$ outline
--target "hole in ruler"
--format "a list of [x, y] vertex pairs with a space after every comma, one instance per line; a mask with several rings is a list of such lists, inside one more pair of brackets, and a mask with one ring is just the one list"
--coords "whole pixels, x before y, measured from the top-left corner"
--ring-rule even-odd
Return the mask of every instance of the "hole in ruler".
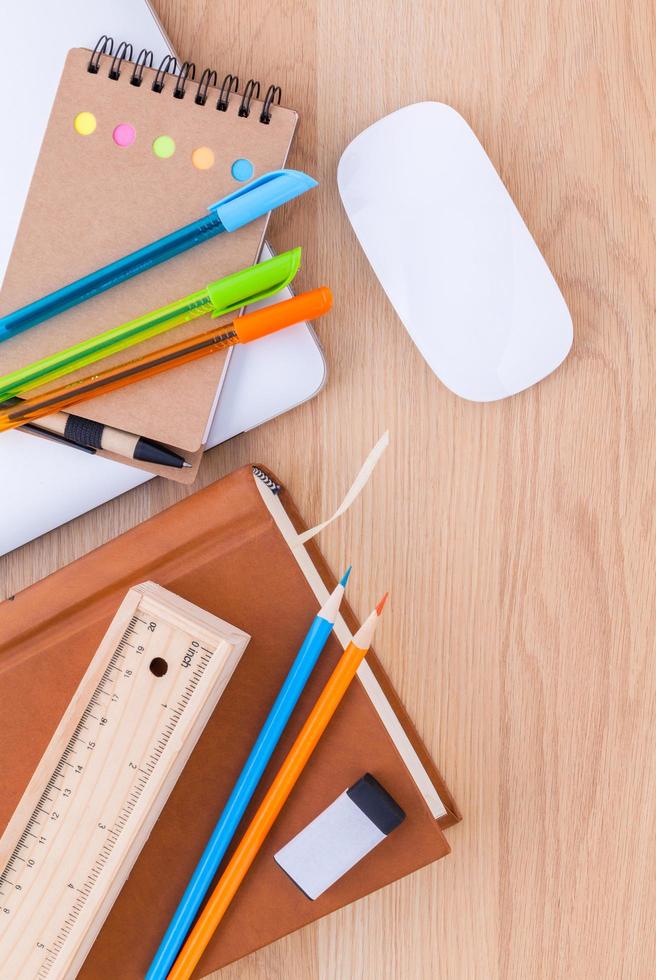
[[149, 669], [155, 676], [160, 677], [164, 676], [167, 672], [168, 666], [167, 662], [162, 657], [156, 657], [150, 662]]

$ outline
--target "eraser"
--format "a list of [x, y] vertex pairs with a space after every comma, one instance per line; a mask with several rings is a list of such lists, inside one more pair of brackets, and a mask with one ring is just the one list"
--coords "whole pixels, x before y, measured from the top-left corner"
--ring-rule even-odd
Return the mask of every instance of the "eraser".
[[405, 818], [405, 813], [375, 778], [367, 773], [356, 783], [344, 792], [286, 845], [273, 856], [277, 864], [311, 900], [315, 900], [352, 868], [389, 835]]

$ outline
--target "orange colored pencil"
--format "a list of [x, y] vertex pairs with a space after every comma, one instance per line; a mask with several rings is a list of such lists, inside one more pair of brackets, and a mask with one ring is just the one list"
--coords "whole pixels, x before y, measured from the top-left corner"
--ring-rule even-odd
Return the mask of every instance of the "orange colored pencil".
[[378, 620], [386, 600], [386, 594], [369, 616], [342, 655], [244, 835], [174, 963], [167, 980], [189, 980], [194, 970], [255, 858], [355, 675], [370, 646]]

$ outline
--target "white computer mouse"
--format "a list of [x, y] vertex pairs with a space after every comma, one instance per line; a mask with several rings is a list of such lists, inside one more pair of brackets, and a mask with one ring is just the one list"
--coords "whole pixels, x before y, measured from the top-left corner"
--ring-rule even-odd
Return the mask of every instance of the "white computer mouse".
[[572, 318], [555, 280], [509, 194], [473, 131], [454, 109], [438, 102], [412, 104], [381, 119], [356, 137], [345, 150], [338, 165], [338, 185], [344, 207], [367, 258], [409, 334], [436, 375], [452, 391], [465, 399], [486, 402], [516, 394], [544, 378], [563, 361], [573, 344]]

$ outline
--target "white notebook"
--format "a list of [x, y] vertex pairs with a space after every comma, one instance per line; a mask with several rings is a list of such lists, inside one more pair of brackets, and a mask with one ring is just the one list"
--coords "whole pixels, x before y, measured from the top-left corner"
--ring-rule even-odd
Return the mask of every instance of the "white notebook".
[[[93, 47], [104, 32], [118, 39], [129, 38], [137, 52], [143, 46], [153, 51], [155, 65], [173, 49], [147, 0], [68, 0], [55, 4], [50, 0], [24, 0], [0, 4], [0, 35], [5, 39], [4, 76], [20, 82], [0, 87], [0, 107], [6, 132], [14, 134], [11, 151], [0, 154], [0, 283], [6, 269], [66, 54], [71, 47]], [[132, 467], [125, 466], [17, 432], [0, 434], [0, 474], [12, 473], [11, 481], [0, 479], [0, 556], [146, 481], [150, 476]], [[233, 350], [214, 420], [209, 430], [207, 446], [213, 446], [275, 417], [310, 398], [319, 391], [325, 379], [325, 363], [315, 335], [305, 323], [251, 345]], [[29, 56], [26, 62], [24, 38], [29, 38]], [[2, 371], [2, 347], [0, 343], [0, 375]]]

